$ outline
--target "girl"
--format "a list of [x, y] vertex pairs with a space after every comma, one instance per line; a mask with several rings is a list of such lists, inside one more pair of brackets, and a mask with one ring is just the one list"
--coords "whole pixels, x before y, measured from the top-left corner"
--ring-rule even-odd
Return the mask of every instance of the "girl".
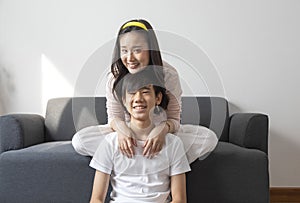
[[162, 61], [161, 55], [156, 36], [151, 25], [146, 20], [131, 20], [122, 25], [119, 30], [114, 50], [111, 71], [107, 84], [106, 89], [108, 124], [106, 125], [93, 126], [85, 128], [79, 131], [73, 136], [72, 143], [76, 151], [83, 155], [93, 156], [103, 136], [112, 132], [117, 132], [119, 150], [128, 157], [133, 157], [135, 153], [136, 140], [132, 131], [128, 126], [129, 116], [124, 110], [121, 104], [114, 94], [115, 89], [124, 76], [128, 74], [134, 74], [142, 70], [148, 65], [152, 65], [161, 70], [161, 76], [164, 81], [169, 101], [165, 114], [153, 117], [155, 126], [148, 135], [143, 148], [143, 155], [151, 158], [161, 150], [165, 141], [165, 137], [167, 133], [177, 133], [178, 136], [185, 139], [184, 143], [187, 151], [191, 145], [195, 146], [192, 151], [192, 155], [188, 154], [189, 163], [200, 156], [212, 150], [217, 143], [216, 135], [208, 129], [201, 126], [180, 126], [181, 98], [182, 91], [177, 71], [170, 65]]
[[162, 117], [156, 120], [156, 127], [153, 129], [145, 143], [143, 154], [145, 155], [152, 156], [161, 150], [164, 143], [164, 138], [167, 133], [176, 133], [180, 126], [180, 114], [181, 96], [182, 92], [178, 75], [176, 70], [168, 64], [162, 62], [160, 51], [156, 36], [151, 25], [146, 20], [131, 20], [122, 25], [119, 31], [113, 54], [113, 59], [111, 67], [111, 73], [108, 80], [106, 88], [107, 107], [108, 119], [108, 125], [102, 126], [94, 126], [83, 129], [77, 132], [73, 138], [72, 143], [76, 151], [81, 154], [93, 156], [102, 135], [114, 131], [118, 133], [119, 149], [130, 158], [134, 155], [134, 147], [136, 144], [132, 131], [127, 127], [126, 123], [129, 117], [124, 111], [121, 104], [115, 97], [113, 93], [116, 86], [123, 77], [129, 73], [133, 74], [143, 69], [148, 65], [155, 65], [163, 69], [164, 77], [166, 84], [167, 94], [170, 99], [166, 114], [167, 119]]

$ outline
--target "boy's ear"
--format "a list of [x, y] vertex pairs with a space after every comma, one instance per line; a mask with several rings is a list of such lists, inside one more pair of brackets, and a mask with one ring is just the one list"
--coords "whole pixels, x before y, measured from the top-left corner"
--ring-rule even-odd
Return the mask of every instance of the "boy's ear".
[[162, 99], [162, 94], [160, 91], [156, 97], [156, 105], [159, 105], [161, 103]]
[[126, 98], [124, 97], [122, 97], [122, 102], [124, 107], [125, 106], [126, 109]]
[[126, 101], [125, 97], [122, 97], [122, 101], [124, 105]]

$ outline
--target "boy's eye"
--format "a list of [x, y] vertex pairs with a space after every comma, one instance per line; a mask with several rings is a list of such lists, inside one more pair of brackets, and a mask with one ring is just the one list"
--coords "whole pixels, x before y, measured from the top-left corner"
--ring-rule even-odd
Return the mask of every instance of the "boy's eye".
[[145, 90], [141, 93], [145, 94], [149, 94], [151, 92], [149, 90]]
[[127, 91], [126, 93], [129, 95], [135, 95], [137, 93], [133, 91], [134, 92], [129, 91], [131, 92]]

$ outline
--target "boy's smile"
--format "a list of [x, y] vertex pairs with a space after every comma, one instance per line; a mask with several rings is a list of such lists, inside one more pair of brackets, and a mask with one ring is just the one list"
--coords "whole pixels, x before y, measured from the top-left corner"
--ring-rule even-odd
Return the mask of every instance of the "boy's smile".
[[137, 105], [133, 105], [133, 110], [137, 112], [144, 112], [146, 110], [147, 106], [148, 105], [139, 104], [135, 104]]
[[148, 85], [146, 86], [141, 88], [135, 92], [130, 93], [126, 91], [126, 94], [124, 104], [127, 110], [131, 116], [131, 124], [137, 124], [140, 128], [144, 128], [149, 126], [151, 123], [151, 118], [155, 105], [158, 105], [161, 101], [161, 97], [160, 95], [156, 96], [154, 90], [153, 85]]

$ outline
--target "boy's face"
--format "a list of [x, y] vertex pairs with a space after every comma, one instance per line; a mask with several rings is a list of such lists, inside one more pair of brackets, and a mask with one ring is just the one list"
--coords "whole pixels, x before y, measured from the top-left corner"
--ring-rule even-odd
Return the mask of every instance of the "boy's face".
[[126, 94], [124, 99], [123, 102], [127, 110], [131, 116], [131, 121], [136, 120], [134, 121], [147, 122], [151, 122], [150, 118], [153, 112], [153, 110], [155, 106], [160, 104], [162, 98], [162, 94], [160, 92], [156, 97], [155, 93], [155, 89], [154, 91], [153, 85], [148, 85], [134, 92], [130, 92], [126, 91]]

